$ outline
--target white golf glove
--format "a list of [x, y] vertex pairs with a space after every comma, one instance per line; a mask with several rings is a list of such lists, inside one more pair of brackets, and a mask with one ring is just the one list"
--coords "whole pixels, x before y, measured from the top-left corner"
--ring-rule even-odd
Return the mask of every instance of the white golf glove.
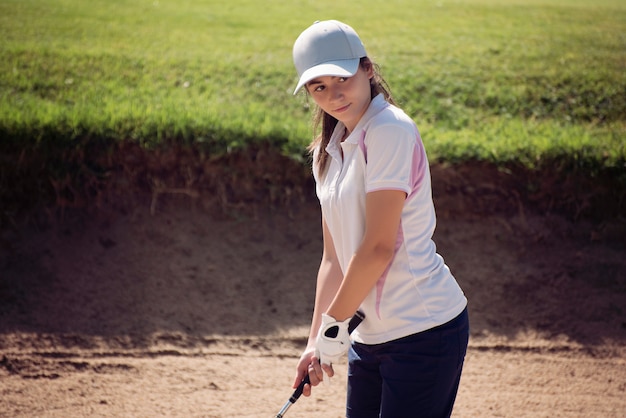
[[348, 330], [348, 326], [350, 318], [342, 322], [337, 321], [331, 316], [322, 313], [322, 323], [318, 332], [316, 343], [316, 352], [321, 364], [330, 365], [338, 361], [349, 350], [351, 343], [350, 336]]

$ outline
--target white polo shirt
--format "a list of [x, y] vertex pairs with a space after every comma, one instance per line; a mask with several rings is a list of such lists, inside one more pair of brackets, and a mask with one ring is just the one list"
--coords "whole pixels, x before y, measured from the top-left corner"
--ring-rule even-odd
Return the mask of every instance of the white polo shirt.
[[397, 237], [394, 259], [360, 307], [367, 317], [353, 334], [353, 340], [367, 344], [378, 344], [426, 330], [454, 319], [467, 306], [467, 300], [441, 256], [437, 252], [432, 238], [436, 222], [428, 160], [416, 125], [402, 110], [389, 104], [380, 93], [372, 101], [368, 109], [348, 138], [340, 142], [346, 127], [339, 122], [326, 149], [329, 154], [326, 171], [322, 176], [314, 162], [313, 172], [316, 182], [316, 192], [321, 204], [322, 213], [330, 231], [342, 271], [345, 272], [364, 235], [366, 193], [379, 190], [401, 190], [407, 193]]

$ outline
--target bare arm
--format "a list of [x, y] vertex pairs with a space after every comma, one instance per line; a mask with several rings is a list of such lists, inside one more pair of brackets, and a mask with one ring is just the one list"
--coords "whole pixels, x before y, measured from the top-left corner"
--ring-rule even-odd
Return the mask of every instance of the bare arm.
[[[321, 316], [327, 309], [337, 292], [342, 281], [342, 272], [337, 257], [333, 241], [327, 225], [322, 216], [323, 248], [323, 252], [317, 277], [316, 294], [315, 298], [314, 311], [307, 346], [299, 361], [296, 372], [296, 376], [294, 380], [293, 387], [297, 387], [307, 374], [309, 366], [314, 367], [309, 374], [311, 384], [304, 385], [303, 392], [303, 396], [309, 396], [311, 392], [311, 385], [316, 386], [323, 378], [323, 372], [314, 354], [315, 345], [317, 334], [321, 324]], [[332, 377], [332, 369], [328, 371]]]
[[341, 284], [334, 298], [325, 312], [339, 321], [350, 318], [355, 312], [393, 259], [398, 230], [402, 211], [406, 197], [406, 193], [398, 190], [382, 190], [366, 194], [366, 221], [364, 238], [351, 261]]
[[321, 323], [321, 314], [327, 310], [331, 302], [335, 296], [341, 284], [343, 276], [340, 268], [331, 234], [325, 221], [322, 216], [323, 248], [323, 253], [317, 277], [317, 283], [314, 310], [308, 342], [309, 347], [314, 346], [319, 328]]

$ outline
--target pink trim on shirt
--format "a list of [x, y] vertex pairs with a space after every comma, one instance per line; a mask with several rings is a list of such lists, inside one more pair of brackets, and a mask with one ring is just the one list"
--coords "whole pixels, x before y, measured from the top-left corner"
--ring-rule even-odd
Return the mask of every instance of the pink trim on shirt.
[[411, 191], [408, 197], [409, 199], [420, 188], [424, 179], [426, 172], [429, 168], [428, 163], [422, 143], [418, 135], [418, 140], [415, 147], [414, 147], [412, 160], [411, 183]]
[[367, 163], [367, 149], [365, 145], [365, 141], [366, 133], [367, 133], [364, 129], [360, 138], [358, 141], [358, 145], [362, 152], [366, 163]]

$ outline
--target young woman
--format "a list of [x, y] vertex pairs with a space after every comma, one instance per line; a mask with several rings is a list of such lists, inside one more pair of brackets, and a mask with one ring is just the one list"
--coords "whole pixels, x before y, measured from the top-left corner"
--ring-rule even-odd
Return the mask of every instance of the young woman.
[[[324, 21], [313, 24], [298, 37], [293, 48], [293, 56], [299, 79], [294, 95], [303, 87], [318, 107], [316, 120], [322, 131], [311, 145], [316, 192], [322, 207], [323, 252], [318, 274], [313, 317], [307, 347], [298, 362], [294, 388], [308, 375], [312, 384], [305, 386], [304, 395], [309, 397], [312, 387], [333, 374], [332, 364], [348, 352], [348, 379], [347, 416], [353, 418], [450, 417], [456, 395], [468, 342], [469, 328], [465, 296], [431, 240], [436, 224], [427, 157], [416, 125], [403, 111], [394, 105], [385, 83], [367, 54], [359, 37], [351, 27], [338, 21]], [[366, 315], [350, 338], [346, 324], [358, 309]]]

